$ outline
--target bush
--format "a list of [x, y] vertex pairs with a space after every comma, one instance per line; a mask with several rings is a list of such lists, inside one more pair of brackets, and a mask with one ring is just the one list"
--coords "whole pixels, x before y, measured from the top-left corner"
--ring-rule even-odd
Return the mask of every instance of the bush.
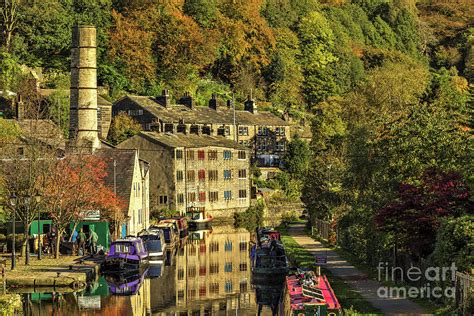
[[254, 231], [255, 229], [263, 224], [264, 206], [263, 201], [258, 201], [257, 205], [249, 207], [246, 211], [234, 214], [234, 223], [236, 227], [241, 227], [245, 228], [249, 231]]
[[282, 216], [282, 224], [287, 225], [293, 222], [298, 221], [299, 217], [297, 212], [295, 211], [287, 211], [289, 212], [285, 212]]

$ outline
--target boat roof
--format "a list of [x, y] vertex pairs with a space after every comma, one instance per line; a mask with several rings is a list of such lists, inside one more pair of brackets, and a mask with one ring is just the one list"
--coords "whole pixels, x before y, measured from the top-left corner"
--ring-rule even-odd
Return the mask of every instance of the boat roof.
[[152, 229], [157, 228], [159, 229], [160, 228], [173, 228], [173, 224], [171, 223], [164, 222], [160, 222], [157, 224], [150, 228]]
[[112, 244], [119, 243], [132, 243], [141, 242], [141, 239], [137, 238], [130, 238], [126, 239], [118, 239], [114, 241], [112, 241]]

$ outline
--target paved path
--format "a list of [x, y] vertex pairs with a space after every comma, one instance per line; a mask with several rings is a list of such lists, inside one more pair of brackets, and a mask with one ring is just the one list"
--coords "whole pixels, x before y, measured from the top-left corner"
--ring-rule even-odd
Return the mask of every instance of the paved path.
[[377, 294], [378, 287], [384, 286], [378, 282], [368, 279], [367, 275], [354, 267], [349, 262], [342, 258], [334, 251], [326, 247], [322, 244], [314, 240], [305, 234], [305, 225], [299, 223], [290, 225], [288, 232], [290, 236], [300, 245], [316, 256], [323, 256], [327, 255], [327, 263], [326, 268], [334, 275], [342, 279], [347, 284], [358, 292], [369, 302], [375, 307], [379, 309], [384, 315], [429, 315], [417, 304], [407, 299], [389, 298], [379, 298]]

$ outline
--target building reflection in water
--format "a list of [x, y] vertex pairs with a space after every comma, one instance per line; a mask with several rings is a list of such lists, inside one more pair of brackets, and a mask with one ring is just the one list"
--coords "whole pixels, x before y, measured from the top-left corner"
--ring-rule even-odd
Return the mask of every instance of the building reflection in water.
[[[244, 229], [240, 230], [229, 227], [213, 227], [212, 230], [192, 232], [188, 238], [181, 247], [168, 253], [168, 259], [156, 267], [150, 267], [148, 271], [159, 271], [159, 273], [149, 273], [132, 295], [121, 295], [120, 290], [113, 295], [111, 288], [103, 278], [91, 289], [82, 293], [71, 293], [63, 295], [53, 303], [51, 299], [31, 301], [31, 295], [25, 296], [30, 298], [28, 315], [113, 315], [155, 315], [159, 316], [204, 315], [256, 315], [257, 309], [255, 292], [250, 282], [251, 275], [249, 253], [250, 233]], [[128, 293], [126, 289], [122, 289], [124, 294]]]

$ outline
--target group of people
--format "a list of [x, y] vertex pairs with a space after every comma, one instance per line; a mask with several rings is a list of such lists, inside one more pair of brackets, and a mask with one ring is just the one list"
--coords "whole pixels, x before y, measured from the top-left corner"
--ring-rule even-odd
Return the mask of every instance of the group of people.
[[71, 241], [74, 245], [75, 250], [77, 255], [82, 256], [80, 255], [85, 255], [87, 249], [91, 255], [95, 255], [97, 253], [97, 249], [98, 235], [95, 231], [91, 229], [88, 236], [84, 233], [82, 228], [80, 228], [79, 232], [76, 230], [73, 231]]

